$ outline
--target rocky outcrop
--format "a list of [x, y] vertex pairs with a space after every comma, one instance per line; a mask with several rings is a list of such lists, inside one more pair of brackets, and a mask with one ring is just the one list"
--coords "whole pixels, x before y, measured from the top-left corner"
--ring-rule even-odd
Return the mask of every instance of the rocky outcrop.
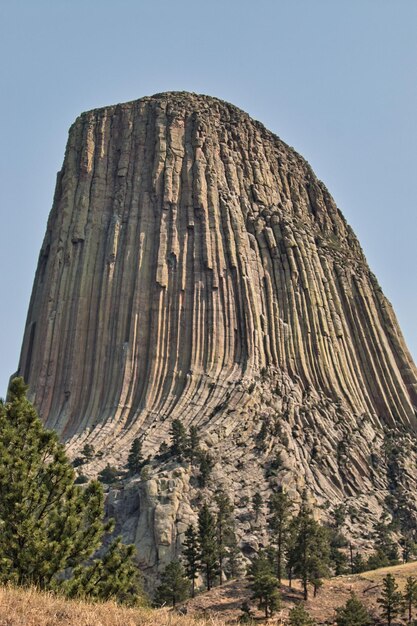
[[[187, 425], [196, 424], [217, 462], [218, 478], [238, 499], [269, 488], [264, 469], [272, 457], [281, 452], [277, 480], [296, 494], [306, 485], [319, 502], [353, 500], [377, 515], [387, 488], [386, 461], [372, 465], [372, 454], [378, 455], [389, 428], [401, 434], [413, 449], [416, 427], [417, 373], [390, 305], [368, 267], [358, 242], [327, 190], [301, 156], [238, 108], [214, 98], [184, 93], [166, 93], [81, 114], [72, 127], [38, 264], [18, 371], [29, 383], [31, 397], [48, 426], [57, 429], [73, 451], [89, 441], [108, 458], [122, 465], [133, 437], [143, 436], [145, 452], [152, 456], [167, 438], [172, 419], [179, 418]], [[159, 477], [138, 489], [141, 511], [129, 527], [139, 543], [152, 536], [148, 560], [158, 562], [167, 545], [174, 546], [182, 529], [176, 528], [193, 497], [186, 478]], [[166, 506], [155, 513], [164, 479], [173, 495]], [[242, 520], [242, 539], [253, 532]], [[416, 476], [412, 471], [407, 479], [412, 493]], [[267, 435], [259, 448], [260, 429]], [[157, 517], [145, 518], [152, 509]]]

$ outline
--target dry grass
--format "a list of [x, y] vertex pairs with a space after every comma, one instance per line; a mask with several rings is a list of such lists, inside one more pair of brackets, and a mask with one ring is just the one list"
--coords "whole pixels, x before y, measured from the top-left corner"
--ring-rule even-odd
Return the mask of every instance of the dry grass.
[[[154, 610], [145, 608], [131, 609], [121, 607], [111, 602], [93, 604], [79, 601], [69, 601], [48, 593], [41, 593], [35, 590], [23, 590], [10, 587], [0, 587], [0, 626], [223, 626], [236, 623], [241, 613], [240, 608], [244, 600], [249, 600], [251, 595], [248, 586], [248, 581], [243, 579], [231, 582], [200, 595], [186, 603], [188, 614], [184, 616], [167, 609]], [[345, 603], [353, 590], [376, 618], [378, 614], [377, 598], [380, 595], [383, 577], [389, 572], [393, 574], [402, 589], [408, 576], [417, 577], [417, 562], [376, 570], [358, 575], [337, 577], [326, 581], [317, 598], [310, 598], [305, 607], [319, 624], [332, 623], [335, 615], [335, 608]], [[291, 590], [284, 584], [282, 589], [283, 609], [267, 623], [274, 624], [287, 623], [288, 610], [301, 600], [301, 589], [296, 583]], [[257, 623], [265, 623], [260, 612], [259, 613], [252, 604]]]
[[130, 609], [121, 607], [112, 602], [98, 603], [90, 603], [78, 601], [69, 601], [49, 593], [42, 593], [33, 589], [27, 590], [17, 589], [10, 587], [0, 587], [0, 626], [125, 626], [224, 626], [224, 621], [213, 617], [201, 620], [195, 617], [182, 616], [168, 610]]

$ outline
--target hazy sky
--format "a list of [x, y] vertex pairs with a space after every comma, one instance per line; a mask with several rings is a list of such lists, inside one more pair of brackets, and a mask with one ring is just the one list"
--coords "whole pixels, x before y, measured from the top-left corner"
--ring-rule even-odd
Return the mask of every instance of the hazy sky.
[[56, 173], [61, 167], [69, 125], [81, 111], [169, 90], [187, 90], [216, 96], [234, 103], [258, 119], [306, 157], [319, 177], [324, 181], [361, 241], [370, 265], [393, 304], [410, 349], [417, 356], [416, 318], [417, 222], [416, 208], [417, 134], [417, 0], [5, 0], [0, 0], [0, 132], [0, 198], [1, 220], [0, 395], [4, 395], [8, 377], [16, 368], [38, 255], [52, 201]]

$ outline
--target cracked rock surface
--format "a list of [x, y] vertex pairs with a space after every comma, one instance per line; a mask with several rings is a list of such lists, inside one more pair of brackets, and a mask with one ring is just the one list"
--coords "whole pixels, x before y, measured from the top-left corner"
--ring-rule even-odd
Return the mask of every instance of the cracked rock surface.
[[[155, 456], [162, 442], [167, 442], [172, 418], [198, 426], [203, 443], [216, 460], [212, 482], [221, 483], [234, 499], [239, 516], [238, 534], [248, 551], [263, 538], [246, 509], [256, 490], [267, 495], [275, 480], [297, 497], [306, 486], [318, 504], [353, 503], [363, 526], [380, 515], [390, 487], [383, 447], [387, 431], [395, 432], [408, 452], [400, 474], [409, 495], [417, 496], [414, 434], [417, 428], [417, 373], [390, 305], [369, 268], [358, 241], [327, 190], [300, 155], [240, 109], [214, 98], [181, 92], [162, 94], [83, 113], [71, 127], [63, 166], [58, 175], [54, 201], [38, 263], [18, 371], [30, 385], [30, 395], [47, 426], [56, 429], [74, 454], [87, 442], [104, 453], [87, 468], [91, 475], [108, 462], [123, 466], [133, 438], [143, 437], [145, 455]], [[186, 523], [195, 519], [200, 496], [190, 467], [153, 463], [150, 480], [132, 480], [108, 499], [127, 537], [136, 541], [145, 565], [163, 565], [179, 549]], [[280, 462], [275, 475], [265, 478], [266, 467], [279, 452]]]

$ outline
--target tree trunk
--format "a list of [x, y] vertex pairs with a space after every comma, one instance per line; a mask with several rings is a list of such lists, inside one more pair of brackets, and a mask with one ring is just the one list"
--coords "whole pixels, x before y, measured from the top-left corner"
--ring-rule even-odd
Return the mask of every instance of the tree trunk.
[[278, 536], [277, 549], [277, 577], [279, 584], [281, 586], [282, 570], [281, 572], [282, 556], [282, 533], [280, 532]]
[[[307, 579], [303, 579], [303, 592], [304, 600], [307, 601], [308, 599], [308, 586]], [[388, 626], [390, 626], [389, 624]]]

